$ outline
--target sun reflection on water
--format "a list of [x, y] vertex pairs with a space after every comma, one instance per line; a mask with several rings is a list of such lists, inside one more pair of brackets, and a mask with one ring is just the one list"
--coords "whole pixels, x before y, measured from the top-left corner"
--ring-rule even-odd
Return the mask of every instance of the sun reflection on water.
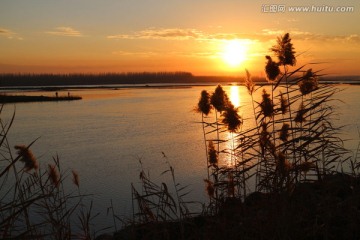
[[[228, 140], [226, 144], [227, 152], [226, 156], [224, 158], [224, 162], [227, 167], [234, 167], [235, 163], [237, 162], [236, 157], [234, 151], [233, 151], [237, 144], [235, 139], [233, 138], [237, 135], [236, 134], [228, 132], [226, 132], [224, 138]], [[232, 87], [231, 85], [228, 91], [228, 95], [231, 102], [234, 106], [236, 108], [240, 107], [241, 103], [240, 88], [240, 86], [233, 85]]]
[[235, 166], [236, 160], [235, 152], [234, 151], [236, 143], [236, 140], [234, 139], [235, 135], [234, 133], [228, 132], [227, 131], [225, 138], [227, 141], [226, 145], [227, 151], [226, 151], [227, 153], [225, 157], [224, 158], [224, 163], [227, 167], [231, 168]]
[[239, 90], [239, 86], [230, 86], [230, 100], [234, 106], [236, 108], [240, 106], [241, 100]]

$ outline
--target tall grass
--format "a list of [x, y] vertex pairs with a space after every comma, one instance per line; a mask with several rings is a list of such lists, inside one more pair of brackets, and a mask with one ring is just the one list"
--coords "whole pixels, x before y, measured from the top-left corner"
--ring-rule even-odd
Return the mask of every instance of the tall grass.
[[[182, 214], [185, 203], [182, 199], [183, 195], [179, 194], [183, 189], [177, 188], [173, 167], [168, 170], [172, 175], [175, 190], [172, 194], [166, 184], [157, 185], [141, 170], [140, 177], [142, 184], [142, 192], [138, 191], [132, 186], [134, 211], [133, 223], [142, 223], [131, 228], [129, 235], [131, 240], [138, 237], [162, 239], [172, 239], [175, 233], [181, 233], [175, 238], [180, 239], [197, 236], [203, 239], [264, 239], [271, 236], [275, 239], [303, 239], [299, 232], [300, 224], [311, 228], [312, 233], [307, 232], [302, 236], [329, 236], [334, 215], [326, 215], [323, 209], [329, 209], [334, 206], [327, 202], [328, 192], [325, 181], [323, 186], [305, 184], [322, 182], [325, 178], [337, 182], [338, 171], [344, 171], [343, 164], [352, 163], [353, 175], [359, 170], [359, 165], [355, 158], [351, 161], [348, 151], [344, 149], [342, 140], [337, 136], [342, 127], [336, 127], [333, 123], [334, 112], [332, 105], [335, 94], [339, 91], [335, 86], [321, 83], [321, 74], [306, 65], [296, 66], [297, 60], [289, 33], [278, 38], [277, 44], [269, 49], [274, 56], [266, 56], [265, 71], [269, 85], [265, 87], [255, 86], [250, 73], [247, 69], [244, 84], [250, 94], [252, 110], [249, 116], [241, 116], [222, 87], [218, 85], [212, 93], [202, 90], [196, 109], [201, 115], [201, 123], [206, 154], [206, 163], [207, 175], [204, 181], [209, 201], [203, 208], [203, 215], [208, 218], [200, 220], [196, 218], [190, 221], [187, 214]], [[304, 206], [299, 203], [303, 194], [313, 199], [322, 194], [327, 194], [327, 198], [318, 200], [322, 207], [313, 211], [299, 220], [292, 218], [290, 214], [300, 214]], [[304, 219], [314, 222], [316, 217], [327, 223], [323, 225], [316, 222], [304, 223]], [[338, 183], [334, 183], [334, 192], [338, 191]], [[168, 224], [176, 220], [178, 225], [174, 226]], [[348, 183], [348, 178], [340, 177], [344, 182]], [[318, 204], [309, 200], [307, 204]], [[124, 237], [125, 231], [118, 235]], [[313, 191], [316, 187], [322, 190]], [[345, 221], [353, 221], [352, 217]], [[335, 176], [332, 180], [328, 176]]]
[[[200, 214], [191, 211], [189, 208], [190, 205], [199, 204], [194, 201], [189, 201], [185, 198], [189, 194], [188, 186], [183, 186], [176, 181], [175, 172], [174, 168], [170, 165], [164, 152], [163, 156], [168, 164], [168, 169], [162, 172], [162, 175], [170, 175], [171, 186], [165, 183], [157, 184], [150, 179], [149, 173], [145, 173], [141, 160], [139, 160], [141, 168], [139, 176], [140, 182], [140, 191], [133, 183], [131, 186], [132, 198], [133, 216], [130, 221], [125, 221], [126, 229], [115, 235], [115, 239], [188, 239], [189, 233], [188, 227], [191, 222], [192, 216]], [[178, 235], [174, 238], [173, 231]]]
[[[339, 91], [335, 86], [321, 83], [322, 74], [318, 71], [313, 71], [312, 66], [306, 65], [297, 66], [296, 54], [289, 33], [277, 38], [277, 44], [269, 48], [273, 56], [266, 56], [266, 61], [265, 71], [270, 87], [257, 87], [251, 79], [250, 73], [247, 69], [244, 85], [247, 89], [252, 101], [253, 115], [239, 117], [238, 110], [234, 108], [222, 87], [218, 85], [213, 93], [205, 95], [203, 90], [198, 106], [199, 113], [208, 118], [201, 117], [205, 144], [208, 150], [207, 157], [207, 167], [210, 171], [209, 177], [205, 180], [213, 212], [217, 212], [222, 203], [229, 198], [237, 198], [244, 199], [249, 191], [259, 191], [265, 193], [284, 192], [291, 193], [298, 183], [318, 181], [337, 171], [342, 171], [344, 163], [350, 163], [348, 151], [344, 149], [342, 140], [337, 136], [341, 128], [333, 124], [334, 111], [332, 105], [335, 94]], [[209, 102], [204, 100], [204, 96], [208, 96], [212, 100], [205, 110], [201, 107], [203, 102]], [[246, 129], [240, 127], [245, 120], [250, 128]], [[254, 95], [261, 90], [261, 98], [257, 99]], [[234, 159], [229, 166], [224, 159]], [[232, 137], [226, 137], [225, 132], [230, 132]], [[211, 108], [216, 111], [211, 113]], [[354, 168], [359, 165], [353, 164]], [[266, 91], [270, 88], [271, 92]]]
[[41, 164], [31, 150], [32, 145], [36, 144], [36, 140], [27, 145], [15, 145], [15, 154], [12, 147], [9, 142], [8, 136], [15, 117], [15, 112], [9, 121], [4, 121], [2, 117], [3, 104], [0, 107], [0, 239], [93, 239], [95, 232], [91, 231], [91, 222], [94, 216], [92, 212], [92, 204], [87, 203], [84, 195], [80, 194], [79, 183], [79, 175], [74, 171], [72, 172], [73, 182], [75, 187], [72, 193], [65, 189], [65, 183], [68, 179], [69, 171], [62, 169], [59, 158], [57, 156], [52, 159], [51, 163], [47, 165]]
[[[250, 94], [252, 110], [245, 116], [241, 116], [230, 100], [225, 90], [219, 84], [212, 93], [202, 90], [196, 109], [201, 115], [201, 123], [206, 154], [206, 163], [207, 175], [204, 180], [205, 189], [210, 200], [203, 207], [203, 212], [200, 217], [191, 219], [182, 214], [183, 195], [179, 194], [183, 189], [177, 188], [173, 167], [168, 170], [172, 175], [175, 191], [171, 192], [165, 183], [158, 185], [151, 181], [145, 172], [141, 171], [142, 192], [137, 191], [132, 185], [134, 212], [133, 223], [141, 223], [119, 233], [118, 238], [122, 239], [126, 236], [130, 239], [309, 239], [356, 239], [360, 234], [355, 225], [359, 223], [358, 215], [350, 210], [357, 206], [359, 185], [357, 178], [360, 164], [357, 155], [351, 159], [348, 151], [344, 149], [342, 140], [337, 136], [342, 128], [334, 125], [333, 101], [337, 101], [334, 97], [339, 90], [333, 85], [329, 85], [321, 82], [321, 72], [312, 70], [314, 64], [297, 66], [296, 54], [289, 33], [278, 38], [276, 46], [269, 48], [273, 56], [266, 56], [265, 70], [269, 86], [256, 86], [247, 69], [244, 84]], [[354, 179], [344, 174], [346, 164], [350, 165]], [[335, 228], [334, 222], [342, 220], [342, 228]], [[338, 216], [341, 211], [349, 212], [349, 216], [345, 217]]]

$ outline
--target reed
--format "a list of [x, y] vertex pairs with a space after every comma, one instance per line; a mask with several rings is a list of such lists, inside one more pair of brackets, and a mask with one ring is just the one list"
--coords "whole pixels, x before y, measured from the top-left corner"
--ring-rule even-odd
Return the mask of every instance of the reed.
[[[8, 136], [15, 117], [15, 111], [10, 121], [4, 121], [1, 114], [5, 105], [1, 105], [0, 110], [0, 189], [0, 239], [91, 239], [95, 237], [95, 232], [91, 230], [92, 213], [90, 209], [83, 207], [83, 199], [85, 196], [75, 192], [70, 192], [65, 189], [65, 184], [67, 180], [67, 171], [63, 171], [60, 166], [60, 161], [58, 157], [54, 157], [47, 167], [38, 160], [31, 150], [31, 146], [36, 143], [36, 140], [27, 145], [16, 145], [14, 154], [9, 142]], [[79, 175], [74, 173], [74, 183], [79, 189]]]
[[140, 158], [139, 161], [141, 168], [139, 176], [141, 190], [138, 190], [134, 184], [131, 185], [132, 197], [133, 215], [132, 220], [126, 222], [127, 228], [124, 229], [115, 234], [115, 239], [119, 239], [128, 238], [126, 239], [147, 238], [171, 239], [175, 236], [169, 234], [175, 232], [177, 236], [176, 239], [188, 239], [189, 233], [187, 227], [193, 216], [199, 215], [199, 212], [196, 213], [189, 210], [189, 205], [199, 204], [198, 202], [185, 200], [189, 192], [188, 186], [181, 186], [176, 180], [174, 168], [170, 164], [165, 154], [163, 152], [163, 156], [166, 160], [168, 165], [168, 169], [162, 172], [163, 176], [170, 174], [170, 178], [172, 182], [172, 187], [164, 182], [158, 184], [152, 181], [144, 169]]
[[[210, 102], [215, 110], [215, 122], [203, 122], [203, 126], [211, 126], [217, 130], [204, 131], [204, 139], [209, 145], [207, 154], [208, 162], [207, 167], [211, 169], [211, 179], [205, 181], [208, 190], [212, 185], [210, 200], [216, 199], [215, 204], [220, 205], [230, 196], [244, 199], [251, 182], [255, 182], [252, 186], [252, 191], [256, 190], [264, 193], [283, 192], [291, 193], [297, 183], [318, 181], [340, 169], [339, 167], [349, 160], [348, 153], [343, 147], [341, 140], [336, 137], [341, 128], [332, 125], [333, 109], [331, 105], [334, 95], [338, 90], [332, 85], [323, 84], [319, 79], [322, 75], [310, 68], [306, 70], [307, 65], [296, 67], [297, 61], [293, 44], [289, 34], [286, 34], [277, 38], [277, 44], [269, 48], [274, 56], [266, 56], [265, 72], [268, 80], [272, 87], [270, 94], [262, 87], [256, 88], [247, 69], [244, 84], [250, 94], [255, 118], [251, 128], [238, 130], [243, 121], [250, 121], [251, 116], [240, 117], [223, 90], [217, 85]], [[225, 166], [225, 159], [228, 153], [240, 159], [230, 166]], [[262, 88], [261, 100], [257, 100], [252, 96]], [[230, 132], [233, 137], [226, 139], [221, 138], [223, 132]], [[214, 160], [213, 142], [217, 143], [216, 165]], [[229, 140], [236, 144], [232, 149], [227, 149], [226, 144]], [[230, 192], [224, 186], [228, 185], [240, 190]], [[216, 211], [221, 207], [215, 206]], [[212, 135], [215, 131], [217, 136]]]

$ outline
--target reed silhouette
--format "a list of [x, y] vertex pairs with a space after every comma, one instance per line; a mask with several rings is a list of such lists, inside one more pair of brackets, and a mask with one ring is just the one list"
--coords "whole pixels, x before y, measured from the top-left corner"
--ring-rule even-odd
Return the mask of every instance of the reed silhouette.
[[[213, 142], [217, 142], [217, 154], [220, 156], [230, 152], [238, 159], [234, 166], [213, 172], [214, 186], [221, 188], [221, 185], [229, 181], [234, 182], [237, 188], [249, 188], [247, 183], [252, 176], [256, 176], [255, 190], [267, 192], [277, 192], [290, 191], [300, 182], [321, 180], [325, 175], [333, 173], [349, 159], [347, 152], [342, 146], [342, 140], [336, 137], [340, 129], [334, 126], [331, 122], [333, 114], [331, 103], [333, 95], [338, 91], [333, 85], [319, 83], [320, 72], [313, 72], [312, 69], [305, 70], [306, 64], [291, 70], [297, 63], [294, 49], [289, 33], [277, 38], [277, 44], [270, 49], [278, 61], [273, 60], [272, 56], [266, 56], [267, 61], [265, 70], [271, 89], [271, 94], [261, 87], [256, 87], [247, 69], [244, 84], [252, 98], [255, 121], [250, 129], [244, 129], [240, 132], [235, 131], [243, 121], [220, 86], [215, 89], [211, 103], [216, 110], [215, 115], [215, 122], [202, 122], [204, 131], [205, 141], [211, 149]], [[234, 139], [219, 138], [219, 133], [224, 131], [236, 132]], [[227, 141], [235, 141], [236, 143], [235, 151], [226, 149]], [[262, 88], [262, 96], [261, 100], [255, 100], [253, 95]], [[230, 172], [235, 180], [226, 177]], [[224, 112], [219, 120], [217, 112]], [[216, 137], [212, 134], [216, 125]], [[219, 179], [224, 179], [220, 184], [216, 184]], [[209, 158], [208, 166], [213, 166]], [[243, 198], [247, 196], [238, 195], [237, 197]], [[215, 166], [220, 168], [220, 163]], [[247, 120], [252, 119], [245, 116]], [[224, 146], [221, 150], [220, 144]]]
[[94, 216], [92, 212], [92, 204], [85, 199], [87, 195], [82, 195], [80, 191], [79, 175], [73, 170], [73, 181], [78, 191], [73, 192], [69, 189], [65, 189], [65, 181], [67, 181], [67, 171], [61, 168], [58, 156], [54, 157], [47, 168], [39, 162], [31, 150], [32, 145], [36, 143], [36, 140], [27, 145], [17, 145], [14, 147], [17, 153], [13, 154], [12, 148], [9, 144], [8, 136], [15, 117], [15, 112], [9, 121], [5, 122], [1, 116], [5, 105], [1, 105], [0, 110], [0, 167], [0, 239], [93, 239], [96, 233], [91, 230], [91, 222]]
[[[209, 201], [210, 213], [216, 216], [224, 214], [224, 209], [230, 208], [234, 211], [225, 217], [230, 218], [236, 214], [236, 206], [242, 209], [239, 213], [246, 217], [243, 211], [253, 211], [252, 207], [248, 209], [241, 202], [254, 204], [261, 208], [273, 211], [264, 205], [271, 204], [280, 208], [279, 203], [275, 204], [270, 200], [275, 198], [280, 202], [293, 197], [306, 184], [314, 184], [308, 186], [316, 186], [339, 176], [339, 172], [344, 175], [346, 169], [352, 169], [344, 176], [353, 176], [352, 181], [357, 181], [359, 168], [359, 164], [343, 146], [343, 141], [337, 136], [342, 127], [335, 127], [332, 121], [334, 114], [331, 102], [337, 100], [332, 97], [339, 91], [334, 85], [322, 83], [319, 79], [322, 75], [319, 70], [314, 72], [312, 68], [307, 69], [307, 64], [296, 67], [297, 62], [294, 48], [289, 33], [277, 38], [277, 44], [270, 48], [277, 62], [270, 56], [266, 56], [265, 72], [271, 89], [270, 94], [261, 86], [257, 87], [251, 79], [250, 73], [247, 69], [244, 84], [251, 96], [254, 118], [254, 122], [247, 125], [252, 127], [237, 132], [233, 126], [243, 121], [250, 121], [251, 117], [245, 116], [242, 121], [234, 108], [234, 115], [229, 122], [226, 114], [221, 114], [222, 120], [215, 111], [215, 121], [202, 122], [205, 143], [208, 147], [208, 162], [207, 167], [212, 169], [210, 176], [205, 180]], [[294, 229], [285, 232], [292, 239], [304, 239], [306, 234], [296, 235]], [[272, 213], [267, 220], [282, 219], [281, 225], [292, 219], [282, 218]], [[329, 232], [322, 232], [314, 227], [311, 234], [321, 236], [329, 235]], [[219, 137], [219, 132], [236, 132], [229, 138]], [[235, 157], [236, 161], [229, 166], [226, 162], [227, 154], [231, 154], [231, 158]], [[260, 230], [258, 236], [267, 236], [265, 230], [258, 226], [254, 229]], [[247, 234], [254, 231], [247, 229], [240, 235], [242, 239], [246, 239]], [[262, 89], [261, 99], [256, 100], [254, 94]], [[216, 101], [210, 102], [217, 111], [225, 111], [218, 107]], [[228, 149], [229, 143], [235, 141], [235, 149]], [[283, 239], [284, 236], [269, 234], [276, 239]], [[213, 141], [219, 144], [216, 151], [213, 146]], [[288, 211], [289, 202], [282, 203]], [[209, 156], [216, 156], [216, 166], [213, 159]], [[218, 86], [215, 90], [214, 95], [220, 91]], [[266, 220], [258, 218], [250, 217], [259, 221]], [[267, 224], [275, 229], [275, 225]], [[353, 219], [347, 221], [359, 222]], [[300, 227], [295, 224], [290, 227]], [[256, 237], [252, 239], [263, 239]], [[261, 205], [259, 201], [264, 201]]]

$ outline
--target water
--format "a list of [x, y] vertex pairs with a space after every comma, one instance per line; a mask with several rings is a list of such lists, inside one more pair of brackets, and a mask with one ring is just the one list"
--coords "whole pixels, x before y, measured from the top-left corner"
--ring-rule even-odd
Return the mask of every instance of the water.
[[[203, 86], [187, 88], [153, 88], [133, 89], [129, 88], [116, 90], [112, 89], [74, 90], [71, 94], [83, 96], [83, 100], [68, 102], [22, 103], [14, 105], [6, 105], [2, 118], [9, 119], [13, 111], [17, 113], [9, 136], [11, 145], [20, 144], [28, 144], [40, 136], [31, 149], [45, 167], [51, 162], [52, 156], [58, 155], [63, 169], [74, 169], [80, 174], [80, 180], [81, 192], [85, 194], [94, 194], [88, 198], [94, 201], [94, 213], [101, 212], [95, 220], [98, 229], [113, 225], [113, 218], [106, 213], [112, 199], [116, 215], [131, 217], [131, 183], [138, 183], [140, 168], [139, 160], [141, 159], [144, 169], [149, 172], [152, 180], [159, 183], [166, 181], [170, 184], [169, 177], [161, 176], [162, 172], [168, 169], [168, 161], [175, 169], [176, 180], [184, 186], [189, 185], [188, 189], [193, 191], [187, 197], [191, 200], [206, 201], [203, 180], [206, 176], [206, 161], [201, 124], [201, 115], [193, 111], [196, 105], [202, 89], [206, 89], [212, 93], [214, 86]], [[346, 147], [353, 149], [357, 146], [358, 136], [356, 128], [360, 118], [360, 106], [357, 102], [360, 91], [360, 86], [344, 86], [339, 87], [344, 90], [335, 97], [345, 102], [333, 102], [337, 107], [337, 123], [347, 125], [344, 129], [342, 136], [350, 140], [346, 142]], [[244, 87], [232, 86], [224, 87], [234, 104], [240, 106], [240, 113], [244, 118], [252, 116], [252, 108], [250, 104], [250, 99]], [[69, 170], [68, 186], [72, 184]], [[44, 92], [39, 94], [49, 95], [54, 93]], [[67, 91], [58, 94], [67, 95]], [[166, 155], [165, 159], [162, 152]]]

